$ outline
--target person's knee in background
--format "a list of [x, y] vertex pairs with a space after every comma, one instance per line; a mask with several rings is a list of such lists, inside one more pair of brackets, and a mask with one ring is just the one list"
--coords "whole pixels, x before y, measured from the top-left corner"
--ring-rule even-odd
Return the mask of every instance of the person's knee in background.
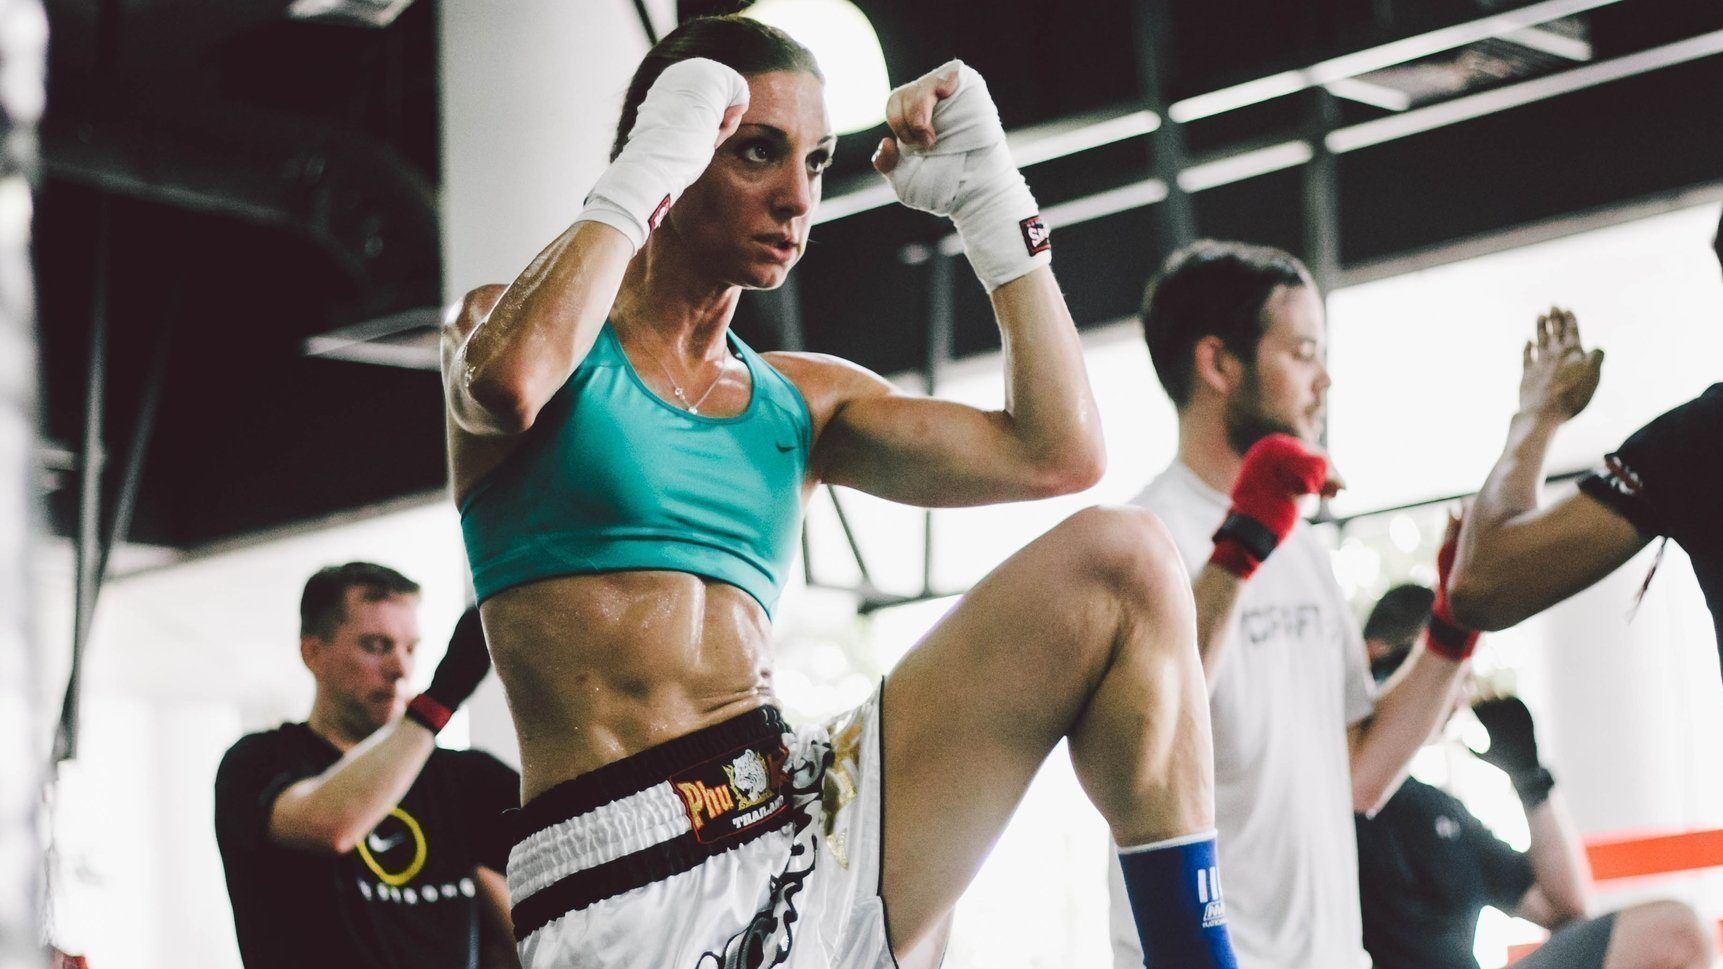
[[1629, 907], [1618, 912], [1603, 969], [1703, 969], [1712, 965], [1716, 947], [1713, 937], [1692, 908], [1680, 901], [1660, 900]]

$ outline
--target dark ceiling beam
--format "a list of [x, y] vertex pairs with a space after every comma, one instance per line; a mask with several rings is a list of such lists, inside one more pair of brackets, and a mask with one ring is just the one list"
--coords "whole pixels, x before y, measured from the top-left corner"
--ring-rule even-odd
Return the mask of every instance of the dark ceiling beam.
[[[1316, 63], [1178, 101], [1167, 107], [1167, 121], [1190, 122], [1409, 61], [1430, 54], [1503, 35], [1623, 0], [1546, 0], [1535, 4], [1380, 44]], [[1164, 122], [1158, 114], [1136, 109], [1103, 113], [1076, 130], [1063, 122], [1007, 133], [1020, 168], [1069, 156], [1154, 131]], [[889, 188], [865, 177], [856, 180], [854, 190], [836, 193], [823, 200], [815, 223], [832, 221], [892, 204], [896, 199]], [[1024, 157], [1027, 146], [1034, 146], [1032, 159]]]
[[1394, 40], [1315, 63], [1304, 68], [1280, 72], [1182, 100], [1169, 106], [1169, 118], [1186, 123], [1414, 60], [1612, 4], [1623, 0], [1545, 0], [1519, 8], [1498, 12], [1477, 19]]
[[1345, 267], [1336, 281], [1337, 288], [1359, 285], [1453, 263], [1476, 259], [1593, 231], [1631, 223], [1701, 205], [1723, 201], [1723, 180], [1633, 198], [1612, 204], [1454, 241]]
[[1324, 136], [1339, 125], [1339, 111], [1335, 95], [1321, 87], [1307, 92], [1306, 120], [1311, 156], [1301, 169], [1304, 240], [1302, 257], [1317, 283], [1319, 292], [1330, 292], [1341, 268], [1339, 180], [1336, 157], [1328, 148]]
[[422, 175], [394, 151], [357, 132], [343, 132], [249, 108], [210, 105], [170, 121], [139, 117], [107, 124], [61, 120], [43, 124], [43, 166], [47, 177], [118, 195], [291, 232], [315, 244], [361, 291], [379, 293], [379, 299], [398, 299], [408, 293], [434, 303], [440, 271], [440, 246], [434, 191]]
[[[1321, 138], [1324, 156], [1344, 154], [1543, 101], [1576, 91], [1723, 54], [1723, 30], [1717, 30], [1623, 56], [1326, 132], [1310, 132], [1311, 141], [1296, 139], [1272, 144], [1240, 146], [1203, 157], [1178, 173], [1177, 180], [1185, 192], [1193, 193], [1308, 164], [1318, 153], [1313, 140]], [[1048, 207], [1042, 214], [1055, 227], [1067, 227], [1164, 201], [1168, 193], [1167, 181], [1153, 177]], [[961, 239], [953, 232], [938, 241], [939, 252], [962, 252]], [[906, 254], [920, 245], [905, 246]]]
[[649, 11], [644, 0], [634, 0], [634, 7], [649, 45], [657, 45], [659, 37]]
[[438, 337], [442, 313], [438, 307], [429, 306], [410, 309], [364, 321], [306, 339], [301, 346], [305, 356], [427, 371], [441, 370]]
[[110, 271], [113, 257], [111, 200], [104, 198], [100, 203], [93, 235], [94, 263], [83, 438], [79, 454], [78, 522], [75, 539], [74, 616], [70, 667], [52, 754], [54, 762], [76, 759], [83, 663], [98, 584], [94, 574], [99, 542], [102, 470], [106, 462], [104, 435], [107, 384], [108, 314]]
[[1162, 184], [1166, 192], [1155, 212], [1156, 233], [1161, 251], [1171, 252], [1195, 240], [1199, 233], [1195, 210], [1188, 193], [1176, 177], [1190, 164], [1182, 122], [1169, 120], [1165, 92], [1171, 53], [1175, 42], [1168, 0], [1148, 0], [1136, 6], [1133, 41], [1143, 108], [1157, 117], [1167, 119], [1153, 133], [1147, 134], [1152, 173]]
[[224, 533], [221, 537], [174, 549], [173, 554], [150, 560], [129, 568], [116, 568], [114, 578], [132, 578], [153, 574], [185, 564], [199, 562], [245, 549], [261, 548], [291, 538], [365, 522], [380, 517], [449, 503], [450, 497], [446, 485], [439, 485], [433, 489], [397, 495], [389, 498], [298, 519], [283, 520], [263, 527]]
[[1723, 53], [1723, 30], [1717, 30], [1556, 73], [1422, 107], [1340, 129], [1328, 135], [1329, 149], [1337, 153], [1344, 153], [1545, 100], [1573, 92]]
[[[1174, 178], [1184, 193], [1196, 193], [1312, 163], [1331, 168], [1334, 156], [1705, 57], [1723, 53], [1723, 31], [1715, 31], [1635, 53], [1371, 121], [1323, 131], [1336, 117], [1330, 110], [1322, 112], [1302, 139], [1237, 145], [1223, 151], [1188, 159]], [[379, 328], [347, 328], [307, 341], [308, 354], [432, 370], [438, 367], [434, 342], [403, 340], [405, 331], [435, 327], [435, 307], [426, 307], [412, 315], [402, 314]], [[1042, 212], [1051, 224], [1064, 228], [1162, 202], [1168, 195], [1168, 180], [1157, 176], [1048, 206]], [[1110, 142], [1084, 133], [1093, 130], [1141, 135], [1156, 130], [1155, 113], [1135, 108], [1105, 117], [1091, 116], [1076, 128], [1068, 123], [1039, 126], [1027, 140], [1035, 160], [1052, 159], [1068, 146], [1078, 151]], [[1305, 239], [1315, 258], [1336, 281], [1352, 278], [1338, 260], [1336, 230]], [[899, 255], [909, 264], [962, 253], [961, 240], [953, 233], [939, 240], [932, 253], [921, 243], [911, 243]], [[1327, 180], [1314, 174], [1305, 187], [1322, 191]], [[890, 201], [892, 189], [881, 180], [875, 190]], [[1333, 199], [1325, 199], [1320, 208], [1332, 215]], [[821, 205], [841, 204], [842, 196]]]

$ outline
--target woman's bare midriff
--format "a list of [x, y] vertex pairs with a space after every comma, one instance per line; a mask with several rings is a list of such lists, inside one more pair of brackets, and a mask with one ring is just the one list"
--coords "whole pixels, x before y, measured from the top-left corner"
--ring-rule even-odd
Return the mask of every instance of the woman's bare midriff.
[[521, 746], [523, 800], [529, 800], [565, 780], [772, 701], [769, 621], [758, 602], [735, 586], [680, 572], [640, 571], [553, 578], [500, 592], [482, 604], [484, 627], [496, 670], [503, 683]]

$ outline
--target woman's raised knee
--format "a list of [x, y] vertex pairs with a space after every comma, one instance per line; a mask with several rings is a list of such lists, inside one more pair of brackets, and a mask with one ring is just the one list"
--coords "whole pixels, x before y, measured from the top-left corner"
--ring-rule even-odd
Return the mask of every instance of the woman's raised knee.
[[[1188, 638], [1166, 630], [1193, 625], [1190, 584], [1170, 535], [1154, 514], [1138, 508], [1097, 506], [1072, 514], [1034, 544], [1034, 580], [1020, 588], [1018, 595], [1041, 599], [1065, 617], [1064, 635], [1014, 647], [1014, 658], [1042, 670], [1048, 693], [1093, 690], [1119, 659], [1120, 650], [1162, 649], [1195, 655]], [[1038, 646], [1045, 649], [1045, 655], [1030, 655]]]
[[1127, 506], [1094, 506], [1075, 513], [1055, 529], [1061, 540], [1070, 543], [1070, 551], [1078, 560], [1077, 576], [1133, 604], [1160, 601], [1171, 588], [1189, 595], [1189, 579], [1180, 561], [1179, 552], [1164, 524], [1151, 511]]

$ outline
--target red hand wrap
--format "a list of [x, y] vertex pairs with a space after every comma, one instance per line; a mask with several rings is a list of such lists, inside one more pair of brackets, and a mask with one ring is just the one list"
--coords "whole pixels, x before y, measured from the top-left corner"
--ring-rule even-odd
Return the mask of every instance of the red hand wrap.
[[1438, 554], [1437, 563], [1438, 577], [1431, 612], [1431, 618], [1426, 631], [1426, 648], [1433, 653], [1458, 662], [1464, 662], [1473, 654], [1480, 634], [1455, 623], [1450, 612], [1447, 589], [1456, 555], [1459, 532], [1458, 521], [1452, 521]]
[[424, 692], [413, 698], [406, 707], [405, 716], [423, 725], [434, 734], [440, 732], [452, 716], [453, 711]]
[[1272, 434], [1257, 441], [1246, 453], [1231, 493], [1232, 503], [1228, 517], [1214, 537], [1215, 545], [1210, 562], [1246, 579], [1290, 532], [1298, 521], [1298, 499], [1322, 490], [1327, 476], [1327, 458], [1308, 450], [1299, 440], [1287, 434]]

